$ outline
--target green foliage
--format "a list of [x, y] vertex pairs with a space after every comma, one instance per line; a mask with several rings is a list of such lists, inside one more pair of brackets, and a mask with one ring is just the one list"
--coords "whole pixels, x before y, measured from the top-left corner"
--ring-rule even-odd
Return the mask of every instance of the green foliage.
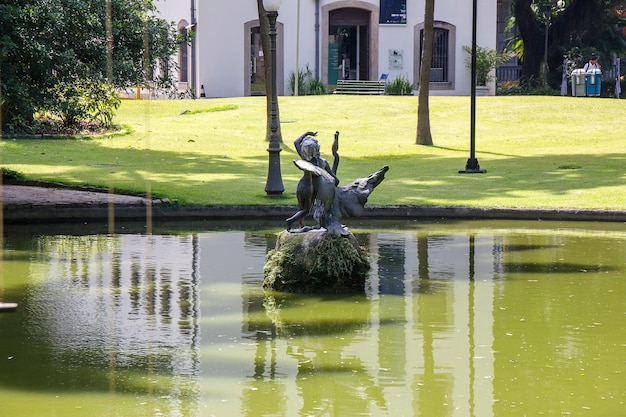
[[[476, 84], [483, 86], [494, 79], [494, 77], [491, 73], [498, 65], [511, 59], [515, 54], [512, 52], [507, 51], [501, 52], [486, 47], [476, 46]], [[471, 70], [472, 60], [472, 47], [465, 45], [462, 47], [465, 52], [469, 54], [465, 61], [466, 68]]]
[[496, 85], [496, 95], [507, 96], [518, 96], [522, 95], [531, 96], [560, 96], [560, 90], [553, 89], [548, 86], [544, 87], [542, 82], [540, 80], [536, 80], [531, 77], [525, 82], [498, 82]]
[[41, 110], [59, 118], [65, 128], [74, 128], [81, 122], [90, 122], [97, 121], [101, 126], [106, 128], [111, 127], [114, 113], [121, 103], [118, 92], [108, 84], [100, 83], [90, 80], [79, 80], [71, 82], [61, 82], [51, 87], [48, 101], [42, 106]]
[[[347, 283], [346, 278], [351, 277], [363, 259], [362, 253], [349, 243], [348, 239], [338, 234], [326, 234], [317, 247], [317, 252], [315, 258], [315, 263], [310, 273], [315, 278], [323, 285], [327, 285], [338, 281], [342, 287], [344, 283]], [[330, 278], [333, 278], [328, 282]]]
[[1, 173], [3, 181], [12, 180], [21, 180], [25, 179], [23, 174], [13, 170], [6, 168], [2, 167], [4, 168], [1, 168]]
[[82, 119], [87, 117], [88, 113], [86, 106], [84, 104], [81, 93], [82, 87], [79, 82], [65, 83], [67, 82], [60, 82], [50, 88], [50, 93], [48, 102], [42, 106], [42, 109], [48, 110], [53, 116], [58, 116], [65, 127], [72, 127], [77, 125]]
[[388, 95], [412, 95], [413, 93], [414, 85], [407, 78], [403, 76], [399, 76], [392, 81], [387, 83], [385, 87], [385, 93]]
[[[297, 73], [297, 77], [298, 95], [321, 95], [326, 94], [326, 89], [323, 83], [318, 78], [314, 78], [313, 74], [308, 65], [307, 65], [305, 69], [299, 69]], [[295, 96], [296, 78], [296, 73], [292, 71], [288, 77], [288, 81], [290, 88], [291, 94]]]
[[[88, 113], [105, 124], [110, 124], [115, 105], [110, 88], [149, 84], [153, 87], [168, 88], [172, 87], [170, 58], [180, 43], [188, 40], [178, 38], [172, 25], [153, 16], [153, 0], [52, 0], [37, 2], [25, 0], [0, 0], [0, 59], [2, 118], [3, 128], [24, 129], [32, 124], [34, 112], [48, 112], [62, 114], [67, 124], [75, 124], [77, 119]], [[79, 85], [77, 80], [99, 87], [87, 90]], [[70, 107], [83, 103], [84, 107], [75, 109]], [[107, 10], [107, 3], [111, 5], [110, 14]], [[81, 90], [88, 95], [81, 97]], [[101, 87], [105, 83], [112, 87]]]
[[310, 95], [321, 95], [326, 94], [326, 89], [325, 85], [321, 82], [321, 80], [314, 78], [316, 79], [309, 79], [308, 88]]
[[623, 28], [626, 23], [626, 18], [623, 12], [617, 12], [623, 10], [624, 2], [620, 0], [580, 1], [566, 1], [564, 8], [556, 8], [554, 1], [546, 22], [546, 16], [540, 6], [541, 2], [530, 0], [513, 0], [512, 14], [507, 31], [512, 37], [509, 46], [516, 50], [518, 57], [523, 61], [525, 77], [520, 82], [525, 83], [532, 83], [542, 78], [541, 73], [543, 65], [545, 27], [548, 23], [548, 81], [556, 85], [560, 79], [560, 68], [564, 55], [571, 61], [568, 70], [581, 67], [588, 59], [591, 52], [600, 57], [600, 62], [606, 66], [611, 62], [613, 54], [622, 55], [626, 52], [626, 38], [623, 34]]
[[602, 66], [602, 62], [606, 66], [607, 63], [611, 62], [612, 58], [605, 57], [595, 48], [591, 47], [579, 47], [575, 46], [570, 49], [565, 53], [565, 57], [568, 62], [568, 74], [571, 74], [572, 70], [576, 69], [583, 68], [586, 63], [588, 63], [590, 57], [594, 55], [599, 57], [599, 62]]
[[[616, 98], [615, 93], [616, 78], [606, 78], [602, 80], [600, 95], [601, 97]], [[620, 80], [620, 87], [621, 89], [620, 98], [626, 97], [626, 80], [623, 75]]]
[[296, 74], [294, 71], [290, 72], [288, 78], [288, 82], [290, 87], [291, 95], [296, 95], [296, 76], [297, 74], [297, 79], [298, 95], [306, 95], [306, 82], [305, 78], [306, 74], [303, 69], [299, 69]]
[[304, 235], [292, 235], [288, 234], [279, 236], [280, 245], [276, 249], [269, 252], [267, 256], [267, 261], [264, 267], [264, 288], [286, 292], [330, 292], [362, 289], [369, 265], [365, 252], [362, 248], [357, 249], [351, 244], [349, 239], [341, 235], [324, 233], [318, 241], [303, 244]]
[[119, 107], [121, 103], [118, 92], [110, 84], [85, 81], [83, 83], [85, 87], [82, 93], [83, 97], [83, 102], [89, 115], [88, 120], [94, 120], [99, 122], [104, 128], [110, 128], [113, 124], [113, 119], [115, 112]]

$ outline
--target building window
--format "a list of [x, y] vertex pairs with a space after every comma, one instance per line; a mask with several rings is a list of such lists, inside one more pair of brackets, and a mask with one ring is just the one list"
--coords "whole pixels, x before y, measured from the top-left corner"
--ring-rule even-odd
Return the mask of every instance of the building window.
[[[179, 82], [188, 82], [189, 80], [188, 74], [189, 72], [188, 56], [189, 50], [189, 45], [186, 43], [182, 43], [179, 48], [178, 58], [179, 70]], [[182, 38], [186, 38], [187, 34], [187, 28], [183, 28], [178, 31]]]
[[407, 0], [380, 0], [380, 7], [379, 24], [406, 24], [407, 16], [406, 6]]
[[[433, 46], [433, 51], [431, 64], [430, 87], [431, 90], [455, 90], [455, 69], [456, 27], [448, 23], [439, 21], [434, 21]], [[415, 51], [416, 63], [414, 66], [414, 78], [416, 83], [419, 83], [419, 73], [421, 61], [423, 42], [423, 23], [414, 27]]]
[[[433, 82], [449, 82], [449, 65], [448, 61], [449, 41], [449, 30], [438, 28], [434, 28], [433, 39], [433, 46], [430, 81]], [[423, 43], [423, 30], [420, 31], [420, 50], [422, 49]]]

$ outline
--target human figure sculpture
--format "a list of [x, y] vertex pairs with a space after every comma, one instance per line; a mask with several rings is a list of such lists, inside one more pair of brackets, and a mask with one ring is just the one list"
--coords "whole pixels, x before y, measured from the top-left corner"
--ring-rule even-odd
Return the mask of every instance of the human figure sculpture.
[[[287, 219], [287, 230], [278, 234], [275, 249], [269, 252], [264, 270], [263, 287], [275, 291], [300, 292], [314, 292], [323, 291], [338, 292], [364, 290], [368, 271], [370, 267], [367, 254], [351, 231], [341, 223], [344, 218], [362, 216], [367, 199], [373, 191], [384, 179], [389, 167], [385, 166], [365, 178], [360, 178], [345, 186], [339, 186], [339, 181], [336, 175], [339, 159], [338, 150], [338, 141], [339, 131], [335, 133], [333, 148], [334, 163], [332, 167], [321, 157], [315, 132], [306, 132], [294, 142], [301, 159], [293, 162], [304, 173], [298, 184], [296, 190], [299, 205], [298, 210], [294, 215]], [[316, 222], [316, 226], [304, 226], [303, 218], [311, 214]], [[300, 222], [301, 228], [292, 230], [291, 227], [296, 221]]]
[[[339, 181], [335, 175], [339, 158], [337, 153], [339, 132], [336, 132], [333, 147], [333, 154], [335, 158], [335, 163], [332, 169], [328, 171], [328, 163], [319, 156], [319, 146], [316, 140], [311, 136], [311, 132], [307, 132], [296, 140], [296, 148], [304, 159], [293, 162], [304, 174], [296, 189], [299, 203], [299, 211], [287, 220], [287, 230], [291, 231], [291, 225], [297, 220], [301, 220], [312, 211], [313, 217], [317, 224], [313, 227], [306, 227], [301, 223], [301, 227], [293, 233], [302, 233], [314, 229], [324, 228], [331, 233], [346, 235], [350, 232], [341, 223], [342, 218], [360, 216], [371, 192], [382, 182], [389, 167], [385, 166], [367, 177], [357, 179], [347, 186], [338, 187]], [[305, 143], [311, 139], [316, 143]], [[311, 146], [310, 150], [303, 145]]]
[[[309, 131], [303, 134], [294, 141], [295, 147], [303, 162], [307, 162], [323, 171], [332, 178], [331, 182], [336, 186], [339, 182], [336, 173], [339, 164], [338, 145], [339, 132], [336, 132], [332, 148], [334, 159], [332, 168], [327, 160], [321, 157], [319, 143], [315, 137], [318, 133]], [[314, 169], [303, 170], [303, 175], [298, 184], [296, 190], [299, 211], [286, 220], [287, 224], [287, 230], [290, 230], [294, 222], [299, 221], [300, 227], [304, 227], [304, 218], [311, 213], [316, 197], [318, 191], [317, 187], [318, 181], [314, 181], [313, 174]]]

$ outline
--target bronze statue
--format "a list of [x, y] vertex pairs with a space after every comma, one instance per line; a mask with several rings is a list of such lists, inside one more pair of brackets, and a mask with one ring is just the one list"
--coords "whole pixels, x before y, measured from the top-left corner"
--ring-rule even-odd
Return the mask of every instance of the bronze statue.
[[[287, 220], [287, 230], [290, 231], [292, 225], [296, 220], [300, 221], [301, 228], [292, 232], [301, 233], [314, 229], [324, 228], [331, 233], [345, 235], [350, 232], [341, 223], [341, 219], [345, 217], [356, 217], [361, 215], [370, 194], [384, 179], [385, 173], [389, 170], [388, 166], [384, 166], [374, 173], [365, 178], [357, 179], [347, 186], [338, 187], [339, 180], [336, 175], [339, 160], [338, 149], [338, 140], [339, 132], [335, 132], [335, 139], [333, 145], [333, 154], [335, 159], [332, 169], [319, 153], [319, 144], [313, 136], [317, 134], [313, 132], [307, 132], [299, 137], [295, 142], [296, 148], [302, 160], [294, 161], [295, 165], [305, 173], [298, 184], [296, 192], [299, 204], [299, 211]], [[305, 227], [302, 220], [311, 212], [317, 224], [313, 227]]]
[[[338, 145], [339, 132], [336, 132], [332, 149], [334, 158], [333, 166], [331, 167], [327, 161], [321, 157], [319, 143], [315, 137], [318, 133], [309, 131], [304, 133], [294, 141], [295, 147], [301, 158], [301, 162], [306, 162], [311, 164], [332, 177], [332, 181], [336, 187], [339, 182], [336, 173], [339, 164]], [[286, 220], [287, 224], [287, 230], [290, 230], [292, 225], [295, 221], [299, 221], [301, 227], [304, 227], [304, 218], [311, 213], [316, 197], [318, 191], [317, 186], [318, 181], [313, 181], [313, 169], [303, 170], [303, 176], [300, 180], [297, 186], [296, 193], [298, 201], [298, 212]]]
[[[306, 132], [294, 142], [301, 159], [293, 162], [304, 173], [297, 186], [298, 210], [294, 215], [287, 219], [287, 230], [279, 233], [275, 248], [268, 253], [264, 271], [263, 288], [275, 291], [300, 292], [351, 292], [356, 290], [363, 291], [366, 285], [367, 273], [370, 267], [366, 250], [360, 246], [355, 236], [340, 222], [347, 217], [356, 217], [363, 214], [364, 208], [370, 194], [384, 179], [389, 167], [385, 166], [365, 178], [360, 178], [345, 186], [339, 186], [339, 180], [336, 175], [339, 161], [338, 148], [338, 140], [339, 132], [336, 131], [332, 150], [334, 158], [333, 166], [320, 156], [320, 149], [315, 132]], [[304, 218], [311, 214], [316, 222], [316, 226], [304, 226]], [[291, 230], [291, 226], [297, 221], [301, 224], [299, 229]]]

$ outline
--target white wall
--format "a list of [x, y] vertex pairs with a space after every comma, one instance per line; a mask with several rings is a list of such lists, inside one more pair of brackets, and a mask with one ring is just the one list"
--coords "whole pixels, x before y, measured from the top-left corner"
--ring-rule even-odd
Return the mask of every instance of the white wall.
[[[207, 97], [244, 96], [246, 67], [249, 63], [247, 56], [244, 23], [259, 19], [255, 1], [249, 0], [230, 0], [226, 2], [214, 2], [206, 0], [196, 0], [197, 38], [197, 86], [204, 85]], [[317, 64], [321, 78], [322, 64], [316, 61], [315, 48], [315, 28], [316, 0], [299, 0], [300, 8], [299, 41], [297, 31], [298, 0], [284, 0], [279, 13], [278, 22], [283, 24], [282, 42], [284, 94], [290, 94], [287, 83], [288, 75], [296, 70], [296, 51], [298, 51], [298, 65], [302, 70], [307, 64], [314, 73]], [[415, 83], [413, 65], [419, 61], [414, 52], [414, 27], [423, 22], [424, 0], [407, 0], [407, 25], [380, 25], [378, 42], [378, 74], [390, 73], [390, 80], [402, 75]], [[456, 0], [438, 0], [435, 6], [435, 20], [447, 22], [456, 26], [455, 73], [454, 90], [431, 90], [431, 94], [458, 95], [470, 95], [470, 75], [464, 64], [467, 55], [462, 49], [462, 45], [471, 45], [472, 13], [472, 2], [460, 2]], [[497, 0], [478, 0], [477, 44], [484, 47], [496, 48], [496, 28]], [[158, 0], [156, 4], [165, 20], [179, 22], [182, 18], [191, 22], [191, 0]], [[389, 70], [389, 49], [402, 51], [403, 69]], [[353, 0], [320, 0], [320, 7], [333, 3], [340, 3], [347, 8], [358, 3]], [[367, 3], [379, 6], [379, 0], [362, 0]]]

